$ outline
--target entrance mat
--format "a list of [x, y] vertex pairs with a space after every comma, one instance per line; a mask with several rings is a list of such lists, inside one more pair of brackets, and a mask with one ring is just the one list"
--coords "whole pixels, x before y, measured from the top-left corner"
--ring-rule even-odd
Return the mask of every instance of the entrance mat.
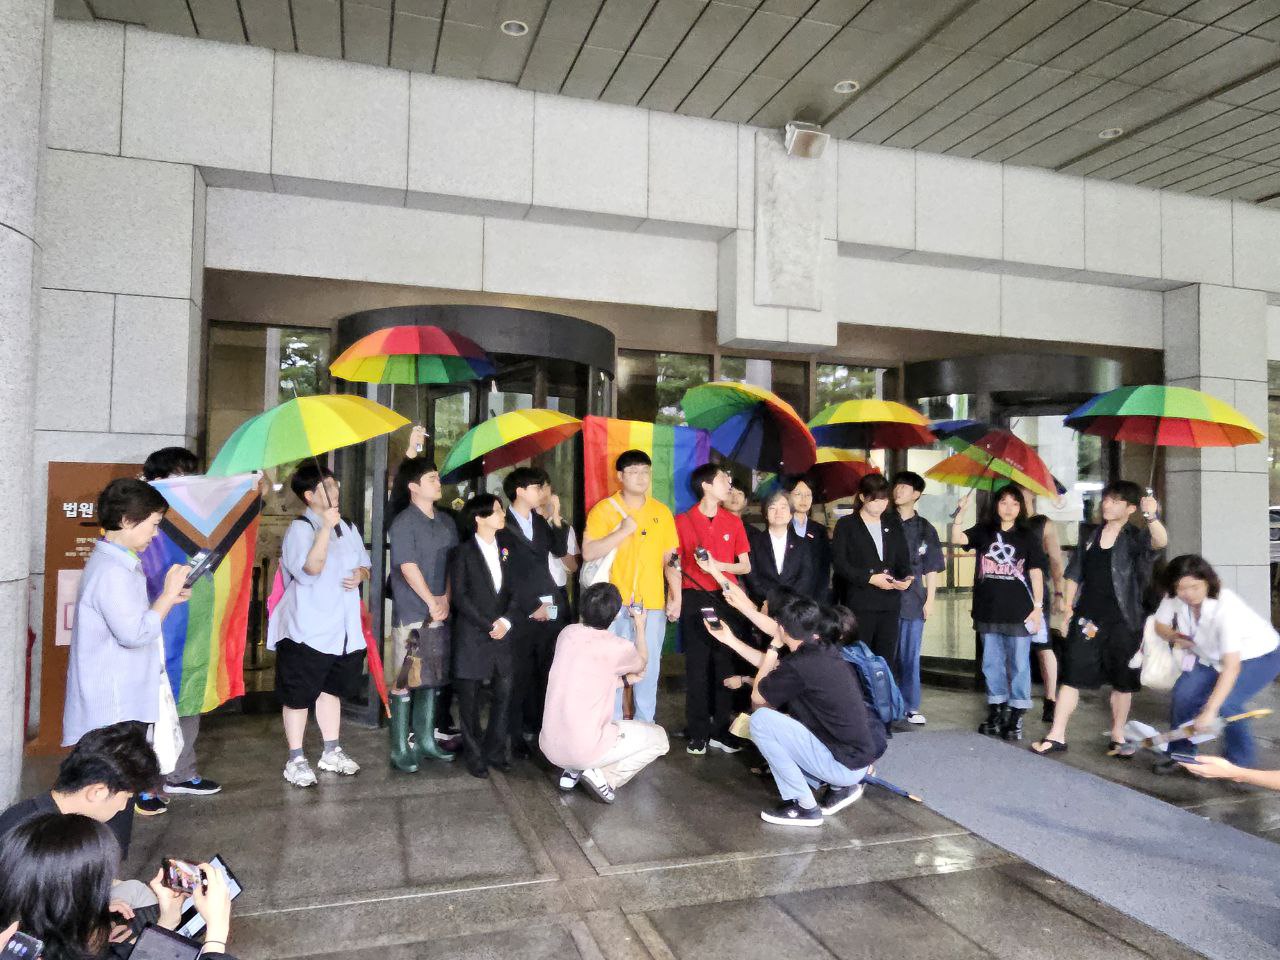
[[930, 808], [1059, 879], [1214, 960], [1280, 960], [1280, 845], [1209, 820], [1054, 760], [976, 733], [939, 732], [894, 738], [876, 772], [921, 797]]

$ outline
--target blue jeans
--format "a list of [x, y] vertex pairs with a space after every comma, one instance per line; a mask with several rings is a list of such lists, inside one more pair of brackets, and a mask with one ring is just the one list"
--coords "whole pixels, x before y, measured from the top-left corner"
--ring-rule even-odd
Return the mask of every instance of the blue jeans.
[[983, 633], [983, 672], [987, 688], [987, 699], [989, 704], [1008, 704], [1013, 708], [1029, 709], [1031, 704], [1030, 636], [1016, 636], [994, 633]]
[[[645, 636], [648, 655], [645, 672], [642, 680], [633, 686], [635, 706], [635, 720], [650, 723], [655, 723], [657, 695], [662, 648], [665, 640], [667, 621], [665, 611], [649, 609], [646, 617]], [[634, 642], [633, 625], [625, 605], [609, 629], [623, 639]], [[615, 699], [614, 720], [623, 720], [623, 693], [620, 688]]]
[[919, 712], [921, 698], [920, 677], [920, 657], [925, 620], [921, 619], [914, 620], [903, 619], [899, 620], [899, 633], [895, 669], [899, 686], [908, 714]]
[[783, 801], [796, 800], [802, 807], [811, 808], [817, 804], [812, 791], [824, 783], [836, 786], [851, 786], [863, 781], [868, 768], [851, 769], [838, 762], [827, 748], [796, 719], [770, 708], [760, 708], [751, 715], [750, 728], [752, 740], [768, 764]]
[[[1193, 720], [1205, 706], [1220, 675], [1215, 668], [1198, 662], [1193, 669], [1182, 674], [1172, 690], [1171, 722], [1175, 727]], [[1218, 712], [1224, 717], [1246, 712], [1249, 700], [1275, 680], [1280, 671], [1280, 648], [1264, 656], [1242, 661], [1239, 677]], [[1226, 758], [1235, 765], [1252, 768], [1258, 759], [1249, 721], [1238, 721], [1226, 726], [1222, 734]], [[1187, 739], [1169, 743], [1169, 752], [1195, 754], [1196, 746]]]

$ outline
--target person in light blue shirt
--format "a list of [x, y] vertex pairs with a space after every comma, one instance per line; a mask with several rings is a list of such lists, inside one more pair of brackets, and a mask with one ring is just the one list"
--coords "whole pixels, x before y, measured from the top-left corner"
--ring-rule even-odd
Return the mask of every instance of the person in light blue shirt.
[[341, 519], [338, 507], [340, 488], [331, 471], [310, 460], [298, 468], [289, 483], [295, 495], [307, 505], [307, 511], [292, 523], [284, 536], [280, 565], [285, 592], [269, 618], [267, 647], [276, 653], [276, 692], [282, 704], [283, 724], [289, 752], [283, 778], [297, 787], [310, 787], [318, 781], [302, 749], [309, 709], [314, 706], [324, 745], [318, 769], [344, 775], [358, 774], [360, 766], [341, 749], [339, 738], [342, 698], [357, 693], [363, 677], [362, 661], [366, 648], [361, 620], [360, 584], [369, 579], [372, 563], [360, 533], [353, 525]]
[[154, 602], [148, 602], [147, 585], [138, 554], [153, 540], [168, 505], [163, 496], [147, 483], [134, 479], [116, 479], [101, 492], [97, 503], [98, 519], [104, 531], [85, 566], [80, 583], [70, 646], [63, 724], [62, 745], [71, 747], [88, 731], [127, 720], [152, 725], [157, 719], [164, 658], [161, 642], [161, 623], [170, 610], [190, 597], [184, 585], [189, 567], [173, 564], [165, 577], [163, 590]]

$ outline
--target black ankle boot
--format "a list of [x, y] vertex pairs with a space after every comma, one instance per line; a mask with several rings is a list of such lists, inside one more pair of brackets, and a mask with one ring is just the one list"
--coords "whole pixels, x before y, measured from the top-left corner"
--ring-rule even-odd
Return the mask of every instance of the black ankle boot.
[[978, 732], [985, 735], [1000, 736], [1005, 720], [1005, 712], [1007, 708], [1005, 704], [989, 704], [987, 719], [979, 725]]
[[1042, 711], [1042, 721], [1049, 724], [1053, 723], [1055, 716], [1056, 701], [1045, 699]]
[[1022, 708], [1010, 708], [1000, 733], [1001, 737], [1007, 741], [1019, 741], [1023, 739], [1023, 718], [1026, 711]]

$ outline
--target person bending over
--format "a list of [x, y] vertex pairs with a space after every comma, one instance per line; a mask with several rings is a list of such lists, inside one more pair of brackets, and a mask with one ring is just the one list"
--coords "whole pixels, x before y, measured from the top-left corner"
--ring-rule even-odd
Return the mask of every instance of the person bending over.
[[[774, 614], [779, 631], [763, 655], [752, 695], [751, 738], [767, 762], [783, 802], [775, 809], [762, 810], [761, 818], [769, 823], [792, 826], [815, 826], [860, 798], [868, 768], [886, 749], [883, 733], [869, 722], [859, 683], [838, 652], [839, 632], [838, 617], [827, 615], [811, 599], [795, 598]], [[826, 786], [821, 804], [813, 791]], [[785, 649], [789, 655], [779, 664], [779, 656]]]
[[[616, 791], [649, 764], [669, 751], [668, 737], [661, 726], [634, 720], [613, 720], [615, 693], [624, 677], [633, 681], [644, 673], [648, 652], [644, 629], [634, 630], [635, 644], [609, 630], [623, 605], [620, 593], [614, 584], [603, 582], [587, 588], [580, 599], [581, 622], [565, 628], [558, 637], [548, 683], [539, 747], [548, 760], [564, 769], [559, 784], [562, 790], [571, 790], [579, 781], [603, 803], [613, 803]], [[638, 610], [632, 615], [638, 618], [644, 614]]]

